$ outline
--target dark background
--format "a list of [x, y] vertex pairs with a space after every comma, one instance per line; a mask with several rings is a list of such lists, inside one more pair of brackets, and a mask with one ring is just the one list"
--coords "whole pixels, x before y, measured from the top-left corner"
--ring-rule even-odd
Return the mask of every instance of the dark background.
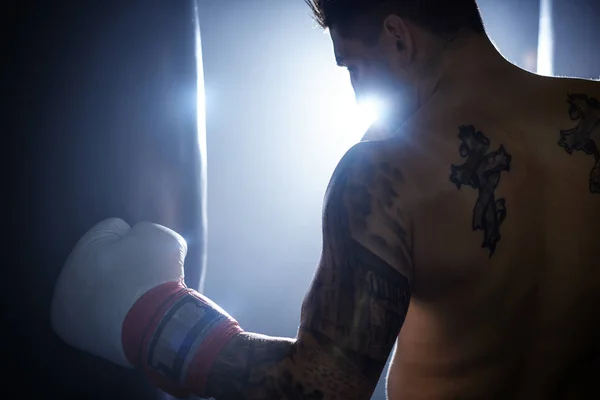
[[[3, 274], [5, 316], [2, 326], [8, 376], [2, 398], [158, 399], [162, 396], [135, 371], [128, 371], [67, 347], [52, 333], [49, 324], [49, 308], [53, 286], [65, 258], [81, 234], [104, 217], [119, 216], [131, 223], [147, 219], [169, 226], [183, 234], [191, 246], [185, 269], [189, 285], [199, 286], [203, 267], [203, 201], [207, 199], [209, 231], [205, 292], [237, 318], [246, 330], [292, 337], [296, 332], [301, 302], [317, 262], [320, 249], [320, 207], [325, 185], [345, 145], [326, 151], [319, 150], [320, 143], [331, 141], [331, 134], [319, 118], [319, 98], [323, 98], [319, 70], [333, 61], [327, 37], [315, 29], [301, 0], [205, 0], [199, 2], [207, 102], [208, 199], [201, 197], [202, 151], [196, 129], [194, 96], [196, 81], [193, 2], [187, 0], [69, 1], [3, 1], [2, 6], [2, 110], [3, 168], [6, 191], [2, 202], [9, 225], [5, 232]], [[591, 78], [600, 78], [600, 2], [577, 0], [556, 0], [554, 9], [555, 39], [555, 74]], [[479, 1], [490, 36], [508, 59], [526, 68], [535, 69], [539, 8], [537, 0]], [[373, 398], [384, 399], [381, 386]]]

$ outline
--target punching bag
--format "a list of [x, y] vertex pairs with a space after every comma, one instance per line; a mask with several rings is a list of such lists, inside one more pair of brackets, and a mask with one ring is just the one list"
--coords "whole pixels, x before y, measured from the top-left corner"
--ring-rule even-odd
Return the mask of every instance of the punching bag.
[[589, 79], [600, 79], [600, 73], [600, 24], [598, 20], [600, 13], [600, 2], [596, 0], [543, 0], [550, 5], [549, 11], [551, 15], [553, 36], [553, 74], [557, 76], [565, 76]]
[[186, 284], [200, 290], [204, 271], [206, 230], [205, 209], [206, 140], [201, 100], [203, 87], [200, 61], [198, 20], [194, 1], [150, 0], [88, 2], [32, 1], [11, 14], [9, 89], [11, 100], [11, 135], [18, 144], [11, 149], [18, 153], [10, 170], [19, 194], [10, 208], [11, 235], [16, 239], [10, 250], [17, 261], [3, 264], [5, 277], [10, 273], [11, 289], [3, 294], [10, 298], [10, 327], [15, 335], [10, 341], [11, 371], [29, 384], [6, 399], [30, 397], [100, 399], [164, 399], [165, 395], [153, 387], [140, 372], [121, 368], [67, 346], [52, 332], [49, 315], [53, 288], [66, 258], [81, 235], [96, 223], [108, 217], [120, 217], [132, 224], [146, 220], [164, 225], [182, 234], [188, 242], [189, 250], [186, 262]]

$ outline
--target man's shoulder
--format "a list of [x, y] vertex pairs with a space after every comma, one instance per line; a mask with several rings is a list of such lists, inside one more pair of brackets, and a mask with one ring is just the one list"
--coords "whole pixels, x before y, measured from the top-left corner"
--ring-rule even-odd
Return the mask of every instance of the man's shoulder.
[[568, 95], [585, 95], [593, 98], [600, 99], [600, 79], [594, 80], [590, 79], [563, 77], [553, 77], [551, 78], [547, 78], [545, 87], [546, 97], [558, 97], [560, 101], [564, 101]]
[[381, 144], [377, 141], [361, 141], [348, 149], [340, 160], [334, 173], [334, 174], [345, 173], [355, 173], [374, 163], [383, 154]]
[[373, 172], [383, 171], [382, 172], [400, 169], [405, 158], [400, 144], [391, 138], [381, 140], [363, 141], [352, 146], [344, 155], [338, 165], [338, 170], [357, 175], [365, 179], [374, 178]]
[[418, 168], [414, 161], [410, 161], [407, 152], [399, 142], [391, 139], [372, 141], [358, 143], [348, 150], [339, 163], [333, 175], [328, 188], [328, 192], [335, 186], [343, 185], [351, 187], [353, 191], [360, 190], [384, 204], [392, 205], [396, 207], [407, 208], [413, 203], [417, 201], [418, 194], [412, 175]]

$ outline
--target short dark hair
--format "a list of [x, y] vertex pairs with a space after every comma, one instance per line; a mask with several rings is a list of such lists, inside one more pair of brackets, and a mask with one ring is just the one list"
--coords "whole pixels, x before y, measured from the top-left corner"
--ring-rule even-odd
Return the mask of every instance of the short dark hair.
[[372, 37], [379, 34], [383, 20], [387, 15], [394, 14], [408, 19], [420, 26], [436, 34], [454, 34], [464, 30], [471, 30], [480, 34], [485, 32], [483, 23], [476, 0], [304, 0], [311, 9], [318, 24], [325, 29], [333, 27], [345, 36], [360, 37]]

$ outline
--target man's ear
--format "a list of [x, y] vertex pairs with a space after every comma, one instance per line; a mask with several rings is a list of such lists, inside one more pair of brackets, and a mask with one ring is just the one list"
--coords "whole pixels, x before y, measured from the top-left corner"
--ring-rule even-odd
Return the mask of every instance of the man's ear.
[[413, 33], [404, 19], [396, 15], [392, 14], [384, 19], [384, 31], [386, 35], [386, 42], [388, 42], [395, 47], [401, 66], [408, 67], [413, 60], [414, 54], [414, 44]]

